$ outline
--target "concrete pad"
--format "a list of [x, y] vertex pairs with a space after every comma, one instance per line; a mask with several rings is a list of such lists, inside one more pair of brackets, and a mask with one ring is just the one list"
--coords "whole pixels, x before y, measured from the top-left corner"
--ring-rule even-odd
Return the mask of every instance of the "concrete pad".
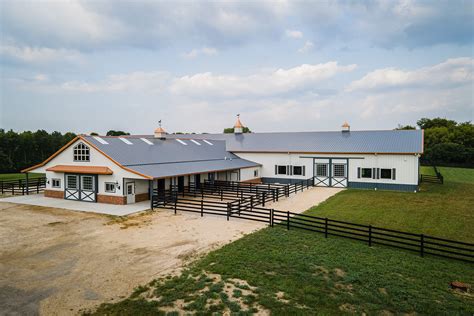
[[265, 208], [271, 208], [282, 211], [288, 211], [296, 213], [302, 213], [312, 207], [317, 205], [345, 189], [346, 188], [320, 187], [313, 187], [309, 189], [306, 189], [302, 192], [290, 195], [290, 197], [280, 199], [278, 202], [274, 202], [266, 203]]
[[0, 202], [5, 202], [23, 204], [57, 208], [65, 209], [84, 212], [88, 212], [119, 216], [124, 216], [150, 209], [150, 200], [128, 205], [118, 205], [77, 201], [46, 197], [42, 194], [34, 194], [32, 195], [14, 196], [0, 199]]

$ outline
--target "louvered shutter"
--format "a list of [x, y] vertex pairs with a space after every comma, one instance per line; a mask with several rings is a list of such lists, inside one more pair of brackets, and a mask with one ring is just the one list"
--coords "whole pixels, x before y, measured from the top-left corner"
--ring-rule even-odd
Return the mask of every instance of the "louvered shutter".
[[396, 170], [394, 167], [392, 170], [392, 180], [396, 180]]
[[278, 173], [278, 167], [279, 166], [275, 165], [275, 175], [279, 174]]
[[361, 178], [361, 169], [359, 166], [357, 169], [357, 178]]
[[302, 169], [302, 175], [305, 176], [305, 166], [303, 166]]

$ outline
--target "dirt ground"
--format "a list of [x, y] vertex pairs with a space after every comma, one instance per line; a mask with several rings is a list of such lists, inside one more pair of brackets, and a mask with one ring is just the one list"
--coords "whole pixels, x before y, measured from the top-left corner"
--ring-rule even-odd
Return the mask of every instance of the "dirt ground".
[[[45, 207], [0, 202], [0, 315], [62, 315], [77, 314], [82, 310], [94, 307], [103, 302], [109, 302], [127, 297], [136, 286], [147, 283], [156, 277], [179, 272], [183, 265], [214, 249], [266, 226], [262, 223], [252, 222], [233, 218], [229, 221], [222, 217], [205, 215], [204, 219], [197, 215], [186, 213], [175, 215], [169, 209], [143, 213], [124, 218]], [[315, 188], [268, 206], [279, 210], [302, 211], [338, 192], [339, 189]]]

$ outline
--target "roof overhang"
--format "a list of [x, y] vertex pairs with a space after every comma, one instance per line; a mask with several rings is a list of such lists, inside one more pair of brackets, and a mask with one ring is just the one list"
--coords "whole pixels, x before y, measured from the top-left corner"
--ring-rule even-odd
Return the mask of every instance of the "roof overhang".
[[46, 171], [59, 172], [67, 173], [86, 174], [110, 175], [114, 173], [113, 172], [110, 168], [103, 166], [87, 166], [67, 165], [57, 165], [46, 169]]

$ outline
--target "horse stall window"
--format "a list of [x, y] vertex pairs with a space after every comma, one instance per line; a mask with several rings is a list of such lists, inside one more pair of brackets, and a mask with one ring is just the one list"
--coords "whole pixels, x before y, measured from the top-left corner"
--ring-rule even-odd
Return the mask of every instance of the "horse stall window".
[[287, 166], [279, 165], [281, 166], [277, 166], [277, 174], [280, 175], [287, 175]]
[[345, 164], [334, 164], [333, 170], [334, 172], [334, 177], [345, 177]]
[[380, 174], [380, 178], [383, 179], [392, 179], [392, 169], [381, 169]]
[[364, 178], [372, 178], [372, 168], [362, 168], [361, 171], [362, 171], [361, 173], [361, 177]]
[[327, 177], [328, 175], [328, 165], [326, 164], [317, 164], [316, 167], [316, 176], [321, 177]]
[[293, 175], [303, 175], [303, 167], [301, 166], [293, 166]]

